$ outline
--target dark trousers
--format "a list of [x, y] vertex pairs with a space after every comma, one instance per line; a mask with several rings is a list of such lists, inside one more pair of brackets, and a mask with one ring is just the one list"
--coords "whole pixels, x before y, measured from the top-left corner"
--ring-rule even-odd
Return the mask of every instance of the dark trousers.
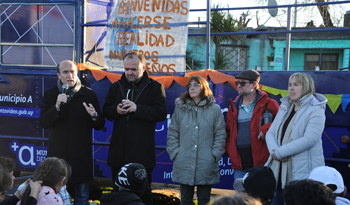
[[[151, 190], [152, 174], [153, 168], [146, 168], [147, 176], [147, 181], [145, 190], [142, 196], [140, 197], [143, 203], [147, 205], [153, 205], [152, 188]], [[118, 171], [119, 171], [121, 167], [120, 168], [112, 167], [111, 166], [112, 174], [112, 180], [113, 184], [114, 184], [117, 174], [118, 176]]]
[[[279, 175], [279, 179], [276, 190], [275, 191], [275, 196], [271, 204], [272, 205], [284, 205], [284, 201], [283, 192], [281, 181], [281, 174]], [[281, 173], [281, 171], [279, 172]]]
[[[181, 205], [193, 205], [194, 187], [189, 185], [180, 184], [181, 201]], [[210, 198], [212, 185], [197, 185], [197, 193], [198, 205], [204, 205], [210, 202]]]

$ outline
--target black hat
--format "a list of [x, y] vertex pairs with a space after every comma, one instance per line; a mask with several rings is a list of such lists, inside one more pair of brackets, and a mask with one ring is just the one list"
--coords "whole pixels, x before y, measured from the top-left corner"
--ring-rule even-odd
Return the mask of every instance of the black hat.
[[145, 189], [146, 185], [147, 177], [147, 173], [145, 168], [142, 164], [134, 163], [130, 163], [125, 165], [118, 171], [118, 173], [113, 187], [115, 191], [116, 190], [120, 190], [120, 189], [129, 191], [134, 193], [140, 196], [142, 195]]
[[239, 178], [235, 180], [234, 185], [234, 189], [237, 191], [243, 192], [244, 191], [253, 197], [257, 197], [261, 199], [269, 199], [273, 200], [276, 186], [276, 180], [272, 171], [271, 168], [263, 166], [257, 166], [259, 167], [254, 167], [249, 170], [244, 176], [243, 178]]
[[260, 78], [260, 74], [256, 70], [248, 69], [250, 70], [245, 70], [238, 74], [235, 78], [238, 79], [244, 79], [258, 82], [259, 84]]

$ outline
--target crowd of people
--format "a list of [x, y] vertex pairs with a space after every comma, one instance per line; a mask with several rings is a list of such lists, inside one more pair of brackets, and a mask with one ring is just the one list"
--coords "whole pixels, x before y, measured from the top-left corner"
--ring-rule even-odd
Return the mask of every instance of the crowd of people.
[[[265, 92], [259, 90], [260, 74], [254, 70], [244, 70], [236, 76], [236, 82], [238, 95], [235, 100], [230, 100], [226, 123], [220, 108], [217, 104], [207, 81], [202, 76], [192, 76], [187, 83], [186, 91], [175, 100], [175, 108], [167, 134], [167, 151], [173, 163], [173, 181], [180, 184], [181, 205], [193, 205], [195, 185], [199, 205], [210, 204], [210, 200], [212, 185], [220, 182], [219, 161], [225, 152], [229, 155], [234, 173], [234, 183], [235, 195], [216, 199], [212, 204], [260, 204], [265, 205], [350, 204], [350, 201], [345, 198], [346, 188], [342, 177], [336, 169], [325, 166], [321, 139], [325, 124], [325, 111], [327, 100], [324, 96], [315, 92], [314, 82], [310, 75], [298, 72], [291, 75], [288, 82], [288, 96], [282, 98], [280, 105]], [[68, 60], [60, 62], [57, 66], [57, 85], [45, 91], [39, 120], [41, 126], [49, 130], [49, 137], [47, 157], [36, 169], [33, 177], [20, 185], [14, 195], [5, 199], [4, 204], [26, 205], [31, 204], [71, 204], [71, 198], [66, 185], [74, 187], [74, 204], [87, 204], [89, 196], [89, 183], [93, 177], [92, 145], [91, 141], [92, 129], [101, 130], [104, 126], [106, 119], [114, 122], [107, 162], [112, 171], [113, 193], [104, 194], [100, 200], [102, 205], [117, 204], [153, 204], [151, 185], [153, 169], [156, 165], [155, 154], [155, 133], [156, 123], [165, 120], [167, 114], [165, 90], [162, 84], [150, 78], [145, 68], [145, 57], [137, 52], [130, 52], [123, 57], [125, 71], [120, 80], [110, 86], [102, 110], [95, 92], [81, 84], [76, 65]], [[13, 185], [14, 160], [0, 156], [0, 201], [2, 201]]]

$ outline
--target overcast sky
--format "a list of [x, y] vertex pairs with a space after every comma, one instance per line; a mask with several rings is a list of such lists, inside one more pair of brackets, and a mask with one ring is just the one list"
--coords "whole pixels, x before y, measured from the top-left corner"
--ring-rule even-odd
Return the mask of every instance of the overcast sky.
[[[259, 20], [259, 26], [266, 22], [265, 26], [273, 26], [275, 27], [286, 26], [287, 18], [287, 8], [279, 8], [277, 17], [272, 17], [268, 19], [270, 16], [267, 9], [253, 10], [248, 11], [250, 14], [248, 18], [252, 18], [247, 27], [257, 28], [257, 15]], [[313, 20], [315, 26], [317, 27], [323, 23], [321, 16], [316, 6], [311, 7], [298, 7], [297, 12], [297, 27], [305, 27], [308, 21]], [[350, 5], [348, 2], [347, 4], [333, 5], [330, 6], [330, 12], [333, 23], [336, 26], [343, 26], [343, 16], [348, 10], [350, 13]], [[219, 4], [223, 7], [240, 7], [254, 7], [258, 6], [257, 3], [258, 0], [212, 0], [211, 5], [215, 4], [215, 5]], [[206, 9], [206, 0], [190, 0], [190, 9]], [[202, 22], [206, 20], [206, 12], [190, 12], [190, 21], [198, 21], [198, 16]], [[243, 11], [246, 14], [247, 10], [229, 11], [238, 20]], [[290, 4], [290, 2], [295, 2], [295, 0], [277, 0], [277, 5], [283, 5]], [[292, 8], [292, 19], [294, 19], [294, 8]], [[268, 0], [263, 1], [261, 0], [259, 1], [265, 2], [264, 6], [267, 6]], [[297, 0], [299, 3], [303, 0]], [[292, 28], [294, 24], [292, 21]], [[258, 14], [256, 13], [258, 10]]]

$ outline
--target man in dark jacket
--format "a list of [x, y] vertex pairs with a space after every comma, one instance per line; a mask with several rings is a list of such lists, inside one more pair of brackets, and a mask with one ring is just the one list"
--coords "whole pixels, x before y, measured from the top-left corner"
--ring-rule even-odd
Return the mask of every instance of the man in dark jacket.
[[109, 150], [107, 165], [111, 167], [113, 182], [119, 170], [125, 164], [133, 162], [139, 163], [145, 166], [147, 173], [147, 183], [145, 192], [141, 199], [146, 204], [152, 204], [151, 186], [153, 169], [156, 165], [155, 152], [155, 134], [156, 122], [164, 121], [167, 115], [165, 91], [163, 85], [156, 81], [150, 78], [145, 70], [144, 60], [144, 56], [136, 52], [132, 52], [125, 55], [124, 60], [125, 71], [120, 80], [111, 85], [106, 97], [103, 109], [104, 116], [109, 120], [114, 121], [114, 125]]
[[[96, 93], [92, 90], [82, 85], [77, 75], [77, 66], [72, 62], [67, 60], [57, 64], [57, 74], [58, 78], [57, 85], [45, 91], [39, 120], [42, 127], [49, 129], [49, 137], [47, 157], [55, 157], [62, 158], [68, 162], [72, 168], [72, 176], [68, 183], [73, 185], [75, 189], [75, 204], [87, 204], [89, 195], [89, 183], [93, 178], [92, 140], [92, 129], [101, 130], [104, 126], [105, 121], [100, 110], [100, 105]], [[64, 84], [68, 87], [65, 92]]]
[[146, 185], [147, 179], [147, 174], [145, 169], [142, 164], [134, 163], [129, 163], [122, 167], [117, 174], [116, 179], [113, 185], [114, 189], [112, 193], [102, 195], [102, 198], [100, 199], [101, 205], [144, 205], [139, 197], [144, 193]]
[[[277, 114], [279, 107], [278, 103], [264, 92], [259, 90], [260, 74], [254, 70], [245, 70], [236, 76], [236, 84], [239, 95], [234, 102], [230, 99], [231, 104], [227, 116], [227, 134], [226, 151], [230, 158], [232, 170], [234, 168], [234, 180], [241, 178], [248, 172], [250, 168], [258, 166], [263, 166], [266, 162], [269, 156], [269, 154], [265, 140], [265, 135], [268, 129], [271, 125], [272, 120]], [[269, 112], [271, 118], [270, 122], [261, 123], [261, 119], [265, 112]]]

